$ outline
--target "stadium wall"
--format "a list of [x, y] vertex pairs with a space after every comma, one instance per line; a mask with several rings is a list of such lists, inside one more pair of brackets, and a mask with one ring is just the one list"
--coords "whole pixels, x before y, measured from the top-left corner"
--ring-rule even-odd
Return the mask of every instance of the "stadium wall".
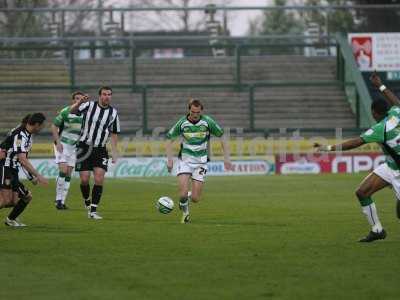
[[[371, 171], [385, 160], [385, 156], [377, 152], [361, 152], [357, 153], [350, 152], [346, 153], [285, 153], [255, 157], [250, 157], [246, 159], [233, 158], [233, 170], [228, 172], [224, 171], [224, 162], [220, 159], [215, 160], [208, 163], [208, 167], [207, 176], [226, 176], [249, 175], [266, 175], [307, 174], [338, 173], [356, 173], [366, 171]], [[115, 164], [109, 164], [109, 169], [106, 176], [111, 178], [148, 177], [161, 177], [170, 176], [167, 170], [165, 157], [127, 157], [121, 159]], [[35, 158], [30, 160], [36, 169], [44, 176], [48, 178], [57, 178], [59, 170], [57, 166], [52, 158]], [[21, 171], [20, 177], [25, 179], [25, 174]], [[78, 178], [78, 172], [73, 175]], [[174, 169], [172, 175], [176, 174]]]

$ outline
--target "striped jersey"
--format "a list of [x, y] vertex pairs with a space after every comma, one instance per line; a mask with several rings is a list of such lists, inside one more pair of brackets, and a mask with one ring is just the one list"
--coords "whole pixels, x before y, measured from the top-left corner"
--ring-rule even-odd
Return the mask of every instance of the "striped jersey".
[[396, 170], [400, 170], [400, 107], [394, 105], [388, 112], [387, 116], [381, 121], [376, 124], [359, 136], [364, 140], [365, 143], [371, 143], [375, 142], [380, 144], [384, 153], [386, 156], [386, 162], [391, 169]]
[[18, 154], [23, 153], [27, 153], [31, 150], [32, 144], [32, 135], [26, 130], [24, 126], [20, 126], [13, 129], [8, 133], [6, 138], [0, 143], [0, 148], [6, 151], [6, 157], [0, 161], [0, 165], [12, 168], [18, 170], [21, 165], [18, 159]]
[[110, 133], [114, 133], [116, 134], [120, 133], [120, 124], [118, 114], [116, 109], [111, 106], [103, 107], [100, 106], [97, 101], [91, 101], [83, 103], [79, 106], [78, 110], [83, 116], [81, 132], [79, 141], [86, 143], [88, 145], [92, 145], [95, 147], [105, 147]]
[[209, 144], [210, 136], [212, 135], [220, 137], [224, 134], [223, 129], [210, 117], [206, 115], [202, 115], [199, 121], [195, 123], [191, 122], [188, 118], [188, 116], [183, 117], [167, 132], [167, 139], [174, 139], [181, 135], [183, 139], [181, 145], [179, 156], [182, 160], [189, 163], [200, 164], [208, 163], [209, 157], [208, 155], [209, 151]]
[[83, 117], [80, 115], [70, 113], [71, 109], [69, 105], [68, 107], [63, 108], [60, 112], [55, 118], [53, 122], [59, 129], [60, 138], [61, 142], [70, 145], [75, 145], [78, 141], [80, 137], [80, 133], [82, 125], [82, 121]]

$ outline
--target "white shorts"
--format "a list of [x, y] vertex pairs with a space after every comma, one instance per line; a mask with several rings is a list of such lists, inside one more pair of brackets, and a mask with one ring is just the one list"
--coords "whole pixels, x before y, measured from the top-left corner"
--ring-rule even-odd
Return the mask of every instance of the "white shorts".
[[372, 172], [374, 173], [385, 181], [392, 185], [393, 189], [395, 192], [397, 199], [400, 199], [400, 172], [392, 169], [386, 164], [388, 163], [384, 163], [380, 165]]
[[207, 170], [207, 164], [193, 164], [185, 162], [179, 159], [178, 161], [177, 168], [177, 176], [184, 174], [190, 174], [192, 179], [197, 181], [204, 182], [204, 180]]
[[62, 144], [63, 148], [63, 152], [61, 153], [58, 152], [56, 146], [54, 145], [55, 160], [56, 164], [62, 163], [66, 163], [67, 165], [71, 167], [75, 167], [76, 159], [76, 146], [63, 143]]

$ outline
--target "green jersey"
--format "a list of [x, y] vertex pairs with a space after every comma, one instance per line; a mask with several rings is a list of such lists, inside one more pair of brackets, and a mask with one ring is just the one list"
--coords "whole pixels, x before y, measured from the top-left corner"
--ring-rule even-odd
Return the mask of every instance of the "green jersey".
[[181, 118], [167, 133], [167, 139], [174, 139], [181, 135], [183, 139], [179, 155], [182, 160], [189, 163], [200, 164], [207, 163], [208, 159], [209, 145], [209, 140], [211, 135], [221, 137], [224, 133], [222, 128], [210, 117], [206, 115], [202, 115], [199, 121], [195, 123], [189, 121], [187, 116]]
[[60, 130], [60, 138], [61, 142], [70, 145], [74, 145], [78, 142], [82, 125], [82, 121], [83, 117], [81, 115], [71, 114], [70, 111], [70, 107], [68, 106], [61, 110], [59, 114], [55, 118], [53, 122], [55, 126], [57, 126]]
[[396, 170], [400, 170], [400, 169], [394, 158], [394, 157], [399, 156], [400, 159], [400, 107], [394, 106], [388, 111], [388, 115], [384, 119], [373, 126], [365, 132], [360, 136], [366, 143], [379, 143], [382, 147], [383, 151], [386, 156], [386, 162], [391, 169]]

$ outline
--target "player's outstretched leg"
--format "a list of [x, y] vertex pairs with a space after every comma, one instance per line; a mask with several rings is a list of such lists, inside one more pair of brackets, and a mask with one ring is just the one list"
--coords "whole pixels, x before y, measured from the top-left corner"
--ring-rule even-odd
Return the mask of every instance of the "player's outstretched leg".
[[179, 203], [179, 207], [182, 212], [181, 223], [189, 223], [190, 219], [189, 210], [189, 199], [186, 195], [186, 197], [181, 197]]
[[179, 191], [180, 196], [179, 207], [182, 212], [181, 220], [180, 222], [184, 224], [184, 223], [188, 223], [190, 221], [189, 208], [189, 199], [188, 195], [189, 185], [190, 174], [180, 174], [182, 175], [178, 175], [178, 179]]
[[92, 194], [92, 202], [90, 206], [90, 209], [89, 218], [98, 220], [103, 218], [97, 213], [97, 208], [99, 204], [103, 190], [103, 186], [101, 185], [96, 185], [96, 183], [93, 187]]
[[71, 178], [70, 174], [65, 177], [64, 192], [63, 190], [62, 205], [63, 209], [68, 209], [68, 208], [65, 203], [67, 198], [70, 186]]
[[383, 228], [379, 219], [376, 207], [374, 202], [371, 197], [372, 194], [388, 185], [387, 182], [382, 179], [377, 175], [372, 173], [365, 178], [356, 192], [356, 195], [361, 205], [363, 214], [366, 216], [368, 222], [371, 226], [371, 231], [363, 238], [358, 241], [361, 242], [372, 242], [376, 240], [382, 240], [386, 238], [386, 232]]
[[102, 218], [97, 212], [97, 208], [100, 202], [103, 191], [103, 185], [105, 173], [106, 172], [104, 169], [95, 167], [97, 168], [94, 168], [94, 185], [92, 191], [92, 202], [90, 206], [89, 218], [97, 220], [103, 219]]
[[60, 210], [64, 209], [63, 206], [63, 199], [65, 187], [65, 182], [66, 175], [64, 172], [60, 171], [58, 176], [56, 180], [56, 209]]
[[80, 173], [80, 177], [81, 181], [80, 188], [82, 196], [84, 203], [85, 208], [88, 210], [90, 209], [91, 200], [90, 199], [90, 187], [89, 183], [90, 179], [90, 172], [88, 171], [81, 171]]
[[[196, 203], [200, 201], [200, 198], [202, 190], [203, 182], [196, 180], [193, 179], [192, 182], [192, 191], [189, 191], [186, 198], [189, 200], [187, 200], [188, 206], [190, 202], [192, 202]], [[190, 222], [189, 212], [186, 216], [183, 212], [181, 223], [186, 223]]]
[[26, 194], [22, 196], [17, 193], [13, 193], [15, 198], [20, 197], [18, 201], [8, 216], [5, 221], [5, 225], [12, 227], [25, 227], [26, 225], [18, 221], [17, 217], [23, 212], [29, 203], [31, 201], [32, 197], [30, 192], [26, 190]]

